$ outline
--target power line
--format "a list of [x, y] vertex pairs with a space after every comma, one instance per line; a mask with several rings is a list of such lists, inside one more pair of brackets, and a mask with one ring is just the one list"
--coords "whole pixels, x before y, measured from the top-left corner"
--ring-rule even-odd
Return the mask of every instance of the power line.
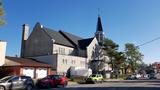
[[154, 39], [146, 42], [142, 44], [135, 46], [138, 47], [139, 47], [153, 42], [160, 39], [160, 37], [158, 37]]

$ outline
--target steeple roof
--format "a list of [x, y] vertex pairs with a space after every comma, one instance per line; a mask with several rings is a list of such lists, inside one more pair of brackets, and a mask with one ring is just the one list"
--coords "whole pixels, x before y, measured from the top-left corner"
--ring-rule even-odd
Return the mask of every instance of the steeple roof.
[[100, 16], [98, 16], [97, 27], [96, 31], [103, 31], [101, 20]]

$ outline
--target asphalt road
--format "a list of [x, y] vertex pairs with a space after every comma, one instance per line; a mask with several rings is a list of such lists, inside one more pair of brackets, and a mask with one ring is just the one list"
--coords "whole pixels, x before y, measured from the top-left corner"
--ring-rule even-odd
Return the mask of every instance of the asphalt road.
[[[92, 84], [80, 84], [74, 83], [70, 84], [65, 88], [57, 88], [45, 89], [41, 89], [41, 90], [65, 90], [63, 89], [68, 90], [82, 90], [80, 89], [86, 90], [90, 89], [95, 90], [100, 90], [98, 89], [103, 90], [160, 90], [160, 80], [129, 80], [131, 81], [127, 80], [120, 81], [116, 80], [118, 81], [105, 81], [104, 83]], [[34, 90], [40, 90], [39, 88]]]

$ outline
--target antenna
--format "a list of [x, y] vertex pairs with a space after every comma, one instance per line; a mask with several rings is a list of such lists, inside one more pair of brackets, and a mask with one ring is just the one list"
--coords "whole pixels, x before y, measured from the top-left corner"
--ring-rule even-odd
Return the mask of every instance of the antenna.
[[98, 8], [98, 18], [100, 15], [100, 8]]

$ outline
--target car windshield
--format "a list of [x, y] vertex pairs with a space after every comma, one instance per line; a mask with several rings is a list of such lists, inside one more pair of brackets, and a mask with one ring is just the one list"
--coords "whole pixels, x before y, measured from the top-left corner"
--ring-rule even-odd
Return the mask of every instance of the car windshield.
[[8, 76], [1, 78], [0, 81], [4, 82], [9, 80], [14, 76]]
[[92, 74], [94, 75], [89, 76], [92, 77], [96, 77], [96, 75]]
[[49, 75], [44, 78], [50, 79], [48, 78], [51, 78], [58, 79], [62, 77], [62, 75]]
[[43, 78], [44, 79], [48, 79], [52, 77], [50, 75]]
[[62, 77], [62, 75], [53, 75], [52, 78], [58, 79]]

